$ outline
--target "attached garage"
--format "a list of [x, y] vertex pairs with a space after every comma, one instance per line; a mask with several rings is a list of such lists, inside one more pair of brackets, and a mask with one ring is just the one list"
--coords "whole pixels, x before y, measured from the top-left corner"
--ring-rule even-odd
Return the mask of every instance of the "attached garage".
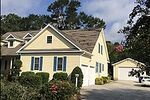
[[83, 82], [82, 86], [87, 86], [96, 84], [95, 83], [95, 68], [91, 66], [83, 65], [82, 64], [81, 69], [82, 70], [84, 77], [83, 78]]
[[114, 73], [113, 71], [113, 76], [115, 80], [127, 80], [138, 81], [138, 77], [137, 79], [135, 76], [131, 77], [133, 76], [129, 76], [129, 72], [133, 70], [132, 69], [138, 70], [139, 68], [138, 69], [138, 64], [140, 64], [145, 65], [142, 63], [137, 61], [130, 58], [127, 58], [125, 59], [113, 64], [114, 70], [113, 69]]

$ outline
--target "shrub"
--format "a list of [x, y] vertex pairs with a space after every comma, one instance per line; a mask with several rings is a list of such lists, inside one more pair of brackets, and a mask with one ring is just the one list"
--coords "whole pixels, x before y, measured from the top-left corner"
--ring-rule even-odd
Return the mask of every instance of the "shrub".
[[71, 75], [71, 82], [75, 84], [76, 83], [76, 79], [75, 74], [79, 74], [77, 87], [80, 88], [82, 86], [83, 82], [83, 75], [82, 71], [79, 67], [75, 67], [72, 72]]
[[53, 79], [56, 80], [68, 80], [68, 74], [67, 73], [59, 72], [61, 73], [56, 73], [53, 75]]
[[35, 100], [36, 100], [38, 92], [36, 91], [34, 90], [36, 89], [31, 88], [27, 88], [23, 86], [17, 82], [12, 82], [4, 81], [6, 82], [2, 81], [1, 82], [1, 99], [4, 100], [31, 100], [32, 99], [33, 100], [35, 97]]
[[33, 72], [27, 71], [28, 72], [23, 72], [22, 71], [21, 76], [26, 76], [35, 75], [35, 73]]
[[31, 75], [31, 72], [28, 72], [24, 73], [20, 76], [18, 78], [19, 83], [24, 86], [26, 87], [30, 87], [37, 88], [41, 85], [42, 82], [41, 77], [34, 74], [32, 73]]
[[102, 78], [96, 78], [95, 80], [95, 84], [98, 85], [103, 85], [104, 83]]
[[67, 81], [53, 80], [43, 86], [42, 89], [41, 88], [39, 95], [40, 93], [40, 99], [45, 100], [70, 100], [71, 97], [76, 93], [75, 89], [76, 88]]
[[49, 80], [49, 73], [43, 72], [37, 72], [36, 75], [41, 77], [42, 81], [42, 84], [44, 84], [48, 82]]
[[108, 83], [109, 83], [111, 78], [109, 77], [102, 76], [101, 78], [96, 78], [95, 80], [95, 84], [98, 85], [102, 85]]

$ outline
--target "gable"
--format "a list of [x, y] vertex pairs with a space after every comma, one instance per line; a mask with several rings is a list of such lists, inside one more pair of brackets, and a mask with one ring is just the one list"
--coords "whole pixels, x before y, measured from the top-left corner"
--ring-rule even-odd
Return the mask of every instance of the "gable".
[[[97, 40], [95, 44], [95, 46], [93, 50], [92, 54], [97, 56], [98, 58], [102, 58], [102, 60], [105, 60], [109, 62], [109, 58], [108, 53], [106, 42], [103, 29], [102, 29]], [[102, 49], [102, 53], [103, 54], [99, 53], [99, 45], [100, 47], [100, 51], [102, 47], [103, 51]]]
[[11, 34], [7, 37], [5, 38], [7, 39], [15, 39], [15, 37]]
[[28, 33], [22, 38], [25, 39], [32, 38], [32, 35], [29, 33]]
[[[61, 36], [55, 31], [51, 28], [49, 27], [47, 27], [42, 33], [27, 45], [24, 49], [25, 50], [39, 50], [54, 49], [52, 50], [57, 49], [75, 49], [76, 47], [70, 43], [65, 39]], [[47, 36], [52, 36], [52, 43], [47, 43]]]

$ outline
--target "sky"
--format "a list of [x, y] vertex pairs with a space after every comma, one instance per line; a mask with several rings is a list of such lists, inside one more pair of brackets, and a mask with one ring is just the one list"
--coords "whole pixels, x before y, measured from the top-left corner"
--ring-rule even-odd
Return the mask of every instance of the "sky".
[[[105, 36], [107, 41], [118, 42], [120, 42], [124, 40], [124, 35], [118, 33], [119, 29], [120, 29], [127, 25], [128, 24], [126, 24], [129, 17], [128, 17], [135, 5], [134, 0], [80, 0], [81, 2], [81, 6], [79, 9], [79, 11], [83, 11], [89, 15], [91, 15], [95, 17], [99, 17], [99, 18], [104, 20], [106, 23]], [[56, 0], [1, 0], [1, 13], [2, 15], [6, 15], [10, 13], [14, 13], [20, 16], [27, 16], [30, 14], [40, 14], [49, 15], [50, 13], [51, 12], [47, 12], [47, 9], [50, 4], [51, 3]]]

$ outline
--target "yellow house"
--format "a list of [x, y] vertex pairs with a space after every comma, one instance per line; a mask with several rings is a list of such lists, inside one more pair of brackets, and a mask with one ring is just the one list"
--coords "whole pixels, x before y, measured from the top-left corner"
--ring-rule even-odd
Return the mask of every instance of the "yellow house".
[[139, 65], [144, 65], [144, 64], [135, 60], [130, 58], [125, 58], [127, 59], [124, 59], [120, 61], [113, 64], [112, 63], [113, 67], [113, 70], [114, 68], [113, 73], [114, 80], [127, 80], [138, 81], [138, 78], [134, 76], [133, 77], [129, 76], [129, 72], [133, 70], [132, 69], [138, 70], [139, 69]]
[[[24, 42], [17, 46], [18, 47], [20, 48], [16, 48], [10, 50], [17, 50], [17, 54], [20, 58], [23, 63], [21, 68], [22, 72], [28, 71], [39, 72], [48, 72], [50, 75], [50, 79], [52, 79], [54, 73], [59, 72], [65, 72], [69, 75], [75, 67], [79, 66], [80, 67], [82, 71], [84, 76], [83, 81], [83, 86], [94, 85], [95, 83], [95, 78], [98, 77], [104, 76], [108, 76], [108, 65], [109, 59], [103, 29], [99, 30], [91, 30], [93, 29], [87, 30], [80, 29], [78, 30], [61, 30], [57, 29], [49, 24], [46, 27], [39, 31], [29, 32], [21, 32], [25, 35], [19, 36], [21, 35], [16, 32], [10, 33], [15, 36], [19, 38], [24, 41]], [[8, 37], [8, 32], [7, 35]]]

